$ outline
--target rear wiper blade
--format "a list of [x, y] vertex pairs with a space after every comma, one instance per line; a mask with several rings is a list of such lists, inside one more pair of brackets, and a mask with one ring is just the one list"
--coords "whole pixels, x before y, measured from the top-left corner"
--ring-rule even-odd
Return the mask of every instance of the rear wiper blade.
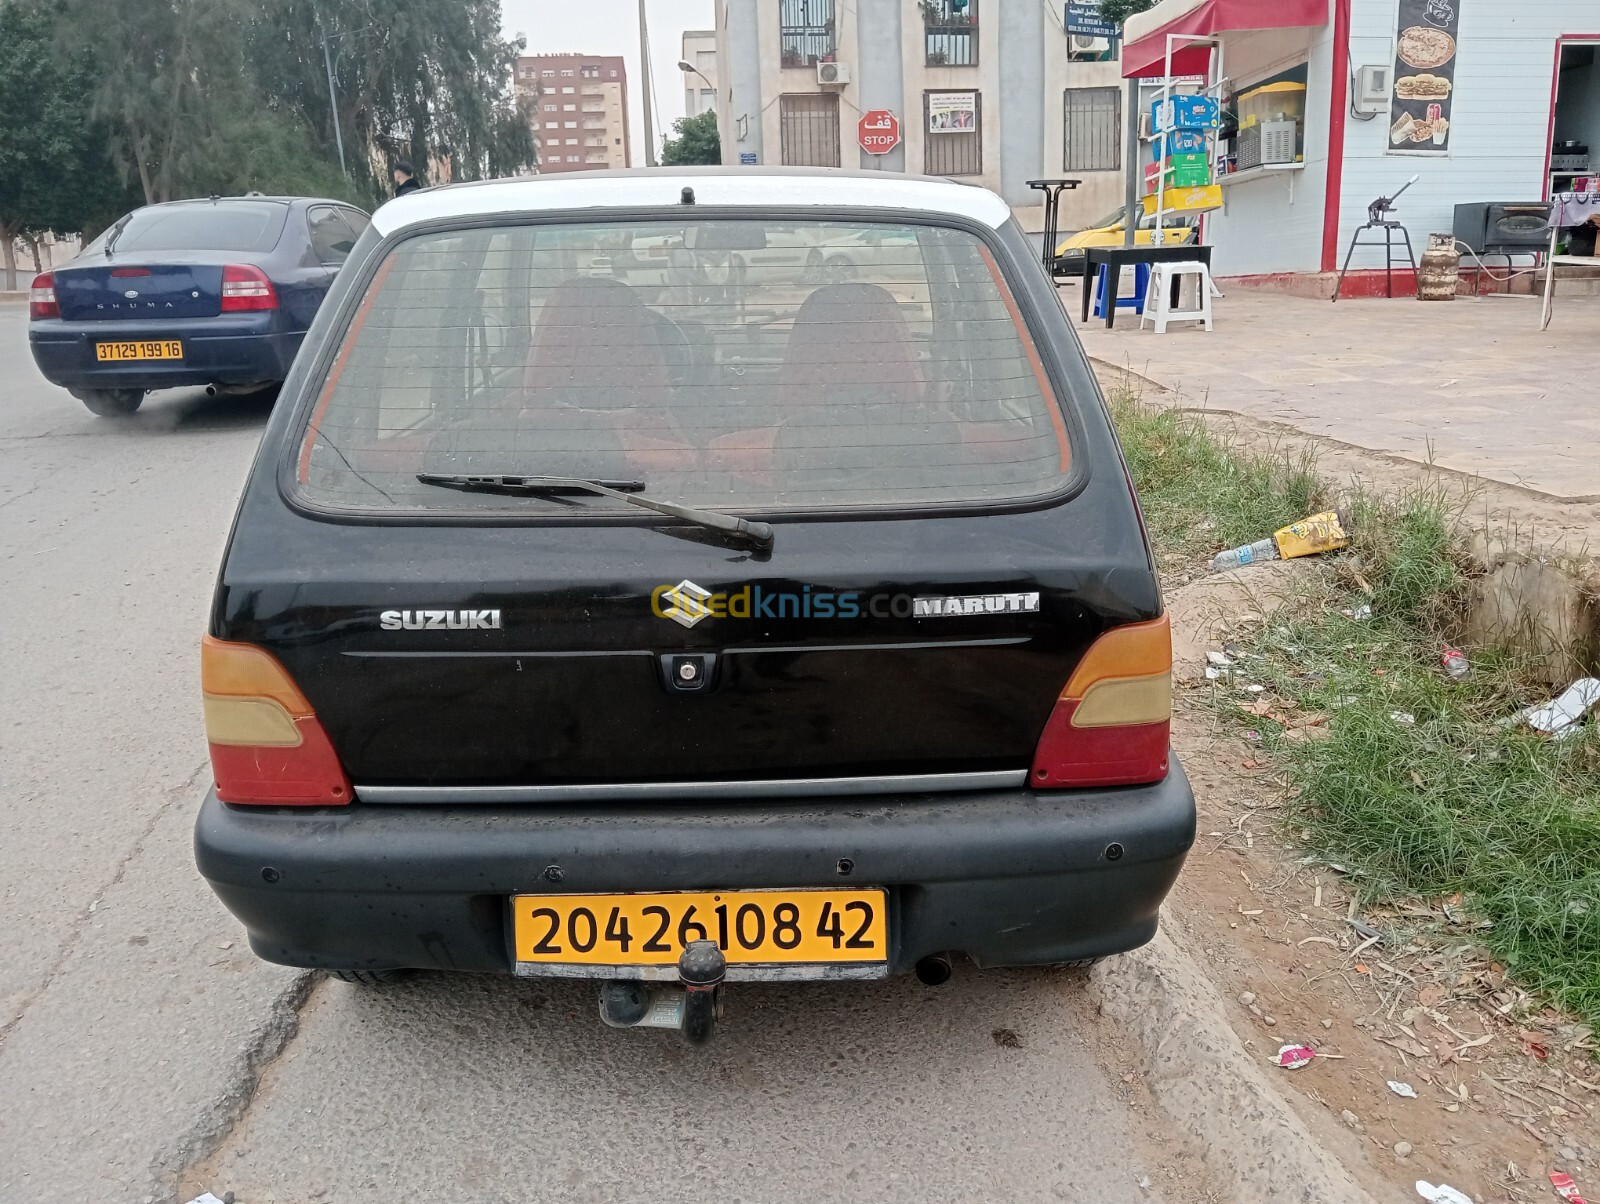
[[133, 214], [129, 213], [119, 220], [108, 235], [104, 248], [104, 256], [109, 259], [112, 255], [115, 245], [126, 225], [130, 223]]
[[582, 493], [605, 496], [686, 521], [710, 530], [747, 539], [761, 549], [770, 549], [775, 539], [770, 524], [745, 519], [715, 511], [643, 497], [644, 482], [503, 474], [487, 475], [418, 473], [415, 478], [422, 484], [468, 491], [515, 494], [523, 493], [548, 495]]

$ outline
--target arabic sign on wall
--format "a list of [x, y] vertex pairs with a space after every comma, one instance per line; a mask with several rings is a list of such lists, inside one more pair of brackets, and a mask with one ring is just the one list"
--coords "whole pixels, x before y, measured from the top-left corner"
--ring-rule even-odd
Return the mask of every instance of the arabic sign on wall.
[[976, 92], [932, 92], [928, 97], [928, 108], [929, 132], [968, 132], [976, 129]]
[[1116, 24], [1108, 21], [1101, 15], [1098, 0], [1065, 0], [1064, 26], [1067, 34], [1106, 38], [1115, 38], [1119, 36], [1119, 30]]
[[1459, 10], [1462, 0], [1398, 0], [1398, 21], [1389, 132], [1387, 150], [1389, 154], [1439, 156], [1448, 155], [1458, 42]]

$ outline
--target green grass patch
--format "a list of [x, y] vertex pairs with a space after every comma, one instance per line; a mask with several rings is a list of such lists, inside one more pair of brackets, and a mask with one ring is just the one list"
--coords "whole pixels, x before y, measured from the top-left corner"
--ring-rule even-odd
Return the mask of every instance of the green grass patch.
[[[1362, 495], [1347, 500], [1353, 546], [1323, 559], [1333, 571], [1309, 576], [1302, 596], [1235, 643], [1236, 681], [1217, 683], [1216, 706], [1240, 728], [1260, 731], [1262, 751], [1285, 773], [1294, 790], [1285, 812], [1286, 827], [1321, 857], [1348, 869], [1369, 904], [1461, 895], [1480, 942], [1522, 983], [1600, 1029], [1600, 734], [1592, 718], [1575, 738], [1555, 742], [1509, 720], [1524, 706], [1545, 701], [1555, 692], [1497, 648], [1468, 648], [1473, 670], [1465, 680], [1450, 680], [1439, 663], [1441, 642], [1457, 637], [1469, 584], [1457, 503], [1436, 492], [1419, 490], [1397, 497]], [[1326, 503], [1309, 464], [1237, 455], [1190, 416], [1155, 413], [1124, 400], [1112, 405], [1157, 547], [1196, 556], [1254, 539]], [[1370, 620], [1345, 614], [1370, 604]], [[1248, 682], [1268, 688], [1257, 695], [1241, 689]]]
[[1326, 508], [1326, 493], [1310, 457], [1259, 455], [1228, 447], [1211, 432], [1197, 413], [1149, 406], [1130, 394], [1118, 393], [1108, 399], [1157, 553], [1169, 567], [1207, 557], [1220, 548], [1251, 542], [1309, 514]]

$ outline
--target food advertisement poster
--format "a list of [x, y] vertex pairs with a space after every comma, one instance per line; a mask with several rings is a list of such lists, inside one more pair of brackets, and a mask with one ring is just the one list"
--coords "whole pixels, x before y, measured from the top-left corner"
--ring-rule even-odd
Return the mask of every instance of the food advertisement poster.
[[1387, 153], [1401, 155], [1446, 156], [1449, 151], [1460, 7], [1463, 0], [1398, 0], [1398, 21]]
[[964, 132], [976, 129], [976, 92], [943, 92], [928, 94], [928, 110], [929, 132]]

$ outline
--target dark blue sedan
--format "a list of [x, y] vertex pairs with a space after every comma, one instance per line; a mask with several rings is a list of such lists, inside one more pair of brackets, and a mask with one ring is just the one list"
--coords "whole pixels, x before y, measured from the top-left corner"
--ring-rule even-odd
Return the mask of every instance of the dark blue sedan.
[[144, 207], [124, 216], [69, 263], [34, 279], [30, 301], [30, 349], [41, 372], [101, 416], [132, 414], [152, 389], [202, 385], [217, 393], [248, 393], [283, 381], [306, 332], [336, 274], [370, 220], [362, 210], [333, 200], [251, 196], [174, 202]]

